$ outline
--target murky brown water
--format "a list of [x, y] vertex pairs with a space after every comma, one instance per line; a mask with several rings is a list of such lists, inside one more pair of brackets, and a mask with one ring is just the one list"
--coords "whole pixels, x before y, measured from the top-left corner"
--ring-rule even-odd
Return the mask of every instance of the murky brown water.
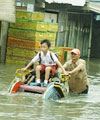
[[21, 68], [23, 66], [6, 65], [0, 64], [0, 120], [44, 120], [99, 120], [100, 118], [100, 74], [100, 60], [98, 59], [93, 59], [89, 61], [87, 61], [88, 65], [87, 67], [89, 80], [91, 85], [90, 86], [88, 95], [84, 95], [76, 96], [78, 95], [70, 96], [70, 95], [60, 100], [54, 101], [47, 101], [43, 100], [41, 95], [29, 93], [19, 92], [15, 94], [9, 94], [7, 91], [10, 83], [13, 79], [14, 78], [14, 74], [17, 68]]

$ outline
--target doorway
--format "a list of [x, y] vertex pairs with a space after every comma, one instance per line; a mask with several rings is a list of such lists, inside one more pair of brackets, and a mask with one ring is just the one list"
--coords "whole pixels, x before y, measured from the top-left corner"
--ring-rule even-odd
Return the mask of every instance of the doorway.
[[72, 12], [68, 12], [68, 17], [66, 27], [66, 37], [64, 42], [66, 43], [63, 43], [67, 45], [66, 46], [80, 49], [81, 53], [81, 56], [84, 57], [88, 57], [89, 55], [89, 51], [91, 40], [90, 36], [91, 34], [91, 21], [92, 17], [91, 14], [85, 13]]
[[93, 58], [100, 58], [100, 15], [94, 15], [93, 18], [93, 30], [92, 35], [91, 48], [91, 52], [90, 57]]

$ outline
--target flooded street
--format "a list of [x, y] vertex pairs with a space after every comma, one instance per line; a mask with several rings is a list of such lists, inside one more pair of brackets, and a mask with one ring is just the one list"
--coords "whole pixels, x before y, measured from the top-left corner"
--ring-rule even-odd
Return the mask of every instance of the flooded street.
[[42, 99], [42, 95], [38, 94], [34, 94], [30, 93], [20, 92], [13, 94], [8, 93], [8, 91], [7, 91], [10, 84], [14, 77], [16, 69], [23, 67], [21, 66], [15, 65], [17, 66], [11, 65], [6, 65], [0, 64], [0, 120], [44, 120], [99, 120], [100, 118], [100, 74], [100, 59], [90, 59], [92, 60], [87, 60], [87, 68], [88, 76], [90, 83], [89, 93], [86, 95], [69, 95], [64, 98], [60, 100], [54, 101], [46, 101]]

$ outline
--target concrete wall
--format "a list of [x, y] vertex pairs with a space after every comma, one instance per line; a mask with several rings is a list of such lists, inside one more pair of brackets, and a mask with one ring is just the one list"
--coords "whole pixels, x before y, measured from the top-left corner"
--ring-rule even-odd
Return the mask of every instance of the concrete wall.
[[0, 21], [6, 21], [9, 22], [7, 21], [11, 22], [15, 22], [15, 0], [0, 0]]

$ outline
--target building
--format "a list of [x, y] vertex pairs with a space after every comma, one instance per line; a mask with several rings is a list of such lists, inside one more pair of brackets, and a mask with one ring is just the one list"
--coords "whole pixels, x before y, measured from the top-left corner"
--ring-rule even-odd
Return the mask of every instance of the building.
[[[88, 1], [82, 0], [76, 0], [78, 1], [72, 0], [67, 0], [69, 1], [63, 0], [28, 0], [30, 1], [24, 0], [16, 0], [16, 4], [19, 9], [21, 8], [25, 10], [29, 9], [31, 12], [31, 10], [36, 11], [46, 12], [47, 14], [50, 13], [55, 15], [54, 19], [50, 18], [47, 19], [52, 21], [50, 22], [55, 22], [53, 21], [57, 20], [59, 27], [57, 35], [56, 44], [54, 45], [58, 46], [71, 47], [75, 48], [75, 47], [80, 49], [82, 54], [82, 57], [94, 57], [99, 58], [100, 56], [100, 44], [99, 39], [100, 19], [99, 12], [100, 14], [100, 0], [86, 0]], [[6, 17], [0, 18], [2, 22], [1, 21], [0, 23], [1, 31], [0, 29], [1, 35], [0, 45], [1, 51], [0, 49], [1, 57], [1, 62], [5, 62], [6, 50], [7, 31], [8, 26], [8, 22], [14, 22], [15, 20], [14, 16], [15, 14], [15, 7], [14, 9], [15, 4], [14, 0], [4, 0], [3, 3], [5, 2], [7, 4], [3, 6], [5, 6], [10, 2], [10, 6], [12, 3], [12, 9], [14, 10], [9, 9], [10, 13], [12, 11], [13, 18], [9, 18], [9, 20], [7, 14]], [[7, 7], [10, 8], [11, 8], [11, 6]], [[7, 22], [3, 22], [4, 21], [9, 21]], [[4, 28], [2, 26], [3, 24]]]
[[7, 40], [7, 36], [8, 30], [9, 22], [15, 22], [15, 0], [0, 0], [0, 61], [4, 63], [5, 62], [6, 50]]

